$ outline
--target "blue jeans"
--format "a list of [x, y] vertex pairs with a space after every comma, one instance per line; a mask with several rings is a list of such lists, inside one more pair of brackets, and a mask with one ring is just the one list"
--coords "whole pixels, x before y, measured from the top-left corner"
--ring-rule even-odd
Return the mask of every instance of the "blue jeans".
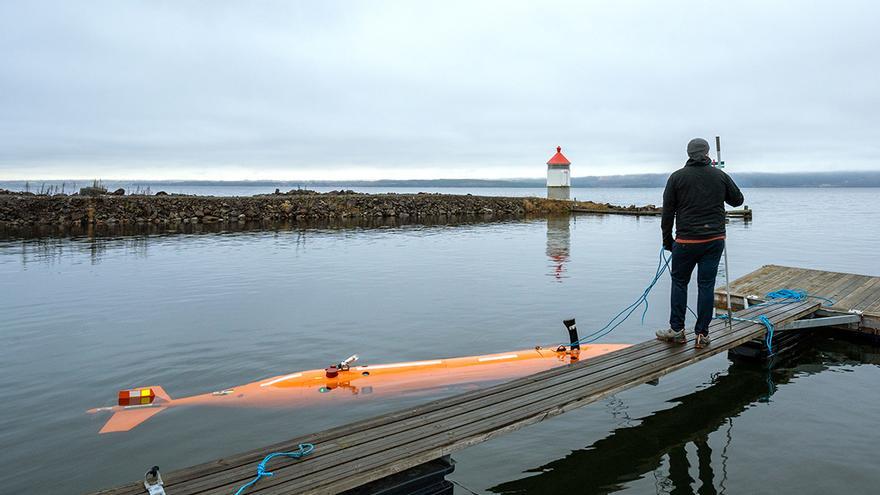
[[713, 315], [714, 297], [714, 290], [719, 263], [724, 249], [724, 239], [701, 243], [674, 243], [672, 252], [671, 269], [672, 284], [671, 297], [670, 328], [676, 331], [683, 330], [685, 325], [685, 315], [687, 308], [687, 294], [688, 286], [694, 268], [698, 267], [697, 283], [698, 290], [697, 320], [694, 331], [699, 334], [706, 334]]

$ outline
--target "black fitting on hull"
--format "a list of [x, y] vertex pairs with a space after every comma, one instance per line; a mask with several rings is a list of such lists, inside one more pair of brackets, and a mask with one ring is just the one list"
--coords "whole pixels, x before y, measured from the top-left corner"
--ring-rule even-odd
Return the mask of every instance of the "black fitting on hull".
[[568, 331], [572, 350], [580, 350], [579, 339], [578, 334], [576, 326], [576, 322], [574, 318], [562, 321]]

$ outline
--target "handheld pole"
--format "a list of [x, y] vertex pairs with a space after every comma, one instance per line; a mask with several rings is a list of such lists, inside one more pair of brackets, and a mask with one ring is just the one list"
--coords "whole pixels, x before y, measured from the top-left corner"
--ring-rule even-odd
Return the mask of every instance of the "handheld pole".
[[732, 328], [732, 313], [731, 300], [729, 278], [729, 274], [727, 248], [727, 243], [725, 239], [725, 244], [723, 252], [724, 254], [725, 276], [725, 286], [727, 307], [728, 321], [728, 326]]
[[[729, 279], [729, 271], [728, 252], [726, 238], [723, 252], [724, 256], [725, 278], [725, 285], [728, 321], [729, 328], [732, 326], [732, 310]], [[717, 163], [719, 167], [722, 166], [721, 153], [720, 136], [716, 136], [716, 151]]]

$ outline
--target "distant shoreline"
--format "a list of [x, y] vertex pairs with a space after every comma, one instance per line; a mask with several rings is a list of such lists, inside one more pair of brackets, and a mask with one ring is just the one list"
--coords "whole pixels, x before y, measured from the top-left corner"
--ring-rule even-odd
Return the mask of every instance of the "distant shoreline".
[[[131, 180], [103, 179], [104, 183], [125, 184], [133, 186], [151, 187], [157, 191], [163, 186], [259, 187], [287, 189], [320, 187], [343, 188], [352, 187], [385, 188], [541, 188], [546, 186], [545, 178], [522, 178], [518, 179], [436, 179], [414, 180], [405, 179], [359, 180], [238, 180], [234, 181], [212, 180]], [[849, 187], [880, 187], [880, 171], [848, 172], [794, 173], [781, 173], [729, 172], [741, 187], [750, 188], [826, 188]], [[651, 188], [664, 187], [668, 174], [646, 174], [573, 177], [571, 187], [576, 188]], [[80, 188], [94, 179], [67, 179], [49, 180], [35, 179], [31, 180], [0, 180], [0, 189], [22, 191], [27, 185], [32, 191], [48, 185], [77, 184]]]

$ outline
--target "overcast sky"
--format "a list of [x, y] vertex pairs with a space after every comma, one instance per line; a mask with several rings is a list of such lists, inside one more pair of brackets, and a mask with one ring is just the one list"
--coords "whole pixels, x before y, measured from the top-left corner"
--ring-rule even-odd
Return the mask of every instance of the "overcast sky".
[[698, 1], [516, 2], [326, 1], [24, 1], [0, 2], [0, 179], [102, 178], [107, 179], [351, 179], [469, 177], [539, 177], [558, 144], [571, 161], [574, 176], [670, 171], [683, 164], [685, 144], [692, 136], [721, 137], [728, 171], [811, 171], [880, 169], [880, 5], [870, 1], [712, 2]]

